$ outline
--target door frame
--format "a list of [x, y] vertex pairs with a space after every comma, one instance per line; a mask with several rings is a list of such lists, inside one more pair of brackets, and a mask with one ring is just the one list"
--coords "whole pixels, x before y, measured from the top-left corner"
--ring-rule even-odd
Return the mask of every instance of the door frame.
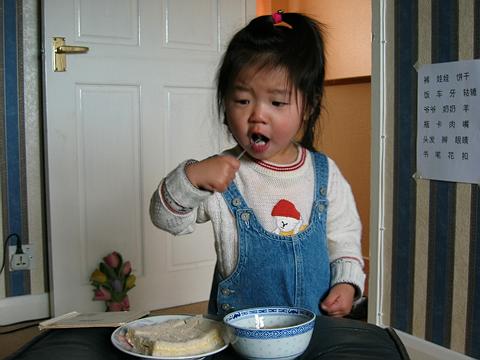
[[385, 200], [385, 190], [386, 172], [385, 167], [386, 145], [386, 118], [387, 96], [386, 73], [387, 59], [387, 46], [386, 35], [387, 27], [386, 23], [387, 17], [387, 0], [372, 1], [372, 63], [371, 86], [371, 170], [370, 226], [370, 244], [369, 292], [368, 321], [380, 326], [384, 325], [383, 316], [383, 286], [384, 260]]

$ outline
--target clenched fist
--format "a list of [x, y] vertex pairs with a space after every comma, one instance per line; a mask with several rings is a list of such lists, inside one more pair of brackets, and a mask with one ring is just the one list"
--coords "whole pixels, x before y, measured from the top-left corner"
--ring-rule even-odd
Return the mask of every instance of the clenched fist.
[[210, 157], [199, 162], [189, 164], [185, 169], [186, 175], [191, 183], [196, 187], [203, 190], [221, 192], [225, 191], [228, 186], [233, 179], [240, 166], [240, 161], [231, 156], [216, 155], [216, 156]]
[[352, 285], [344, 283], [340, 283], [331, 288], [328, 295], [321, 305], [322, 310], [326, 312], [329, 315], [335, 317], [341, 317], [345, 316], [349, 314], [352, 308], [355, 293], [355, 289]]

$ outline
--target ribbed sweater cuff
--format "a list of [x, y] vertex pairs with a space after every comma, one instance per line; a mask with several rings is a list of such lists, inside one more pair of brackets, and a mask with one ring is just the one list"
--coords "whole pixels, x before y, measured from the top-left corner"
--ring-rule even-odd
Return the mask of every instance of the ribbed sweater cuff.
[[165, 178], [165, 186], [168, 194], [175, 202], [177, 204], [183, 207], [192, 209], [199, 206], [201, 202], [207, 199], [212, 193], [208, 191], [201, 190], [195, 187], [188, 179], [185, 172], [185, 166], [195, 161], [193, 160], [188, 160], [183, 162]]
[[355, 295], [355, 300], [359, 299], [362, 295], [364, 290], [364, 285], [366, 276], [359, 261], [349, 258], [340, 258], [331, 263], [331, 286], [341, 283], [347, 283], [352, 285], [356, 288]]

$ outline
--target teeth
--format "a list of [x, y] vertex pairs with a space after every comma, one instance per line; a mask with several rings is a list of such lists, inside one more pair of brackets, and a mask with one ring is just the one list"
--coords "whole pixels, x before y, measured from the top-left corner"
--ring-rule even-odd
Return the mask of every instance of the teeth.
[[254, 133], [256, 134], [252, 134], [251, 138], [253, 143], [256, 144], [263, 145], [267, 143], [269, 139], [261, 134]]

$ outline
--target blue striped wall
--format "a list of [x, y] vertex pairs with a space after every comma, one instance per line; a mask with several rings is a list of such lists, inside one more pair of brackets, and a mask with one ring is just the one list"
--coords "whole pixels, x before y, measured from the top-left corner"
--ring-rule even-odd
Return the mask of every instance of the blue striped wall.
[[[466, 345], [467, 353], [473, 356], [480, 357], [480, 346], [479, 342], [480, 336], [480, 223], [479, 219], [480, 215], [480, 191], [478, 187], [472, 193], [472, 217], [476, 219], [472, 227], [471, 232], [470, 262], [468, 296], [470, 300], [467, 309], [467, 319], [469, 319], [466, 328]], [[475, 56], [479, 57], [479, 52], [477, 51]], [[480, 34], [478, 31], [476, 34]]]
[[[472, 186], [471, 215], [472, 224], [470, 234], [471, 241], [470, 248], [469, 271], [469, 279], [468, 296], [469, 300], [467, 311], [467, 318], [469, 321], [466, 327], [467, 338], [466, 339], [466, 345], [467, 353], [473, 356], [480, 357], [480, 344], [478, 340], [480, 337], [480, 185], [478, 186]], [[474, 57], [480, 60], [480, 0], [475, 0], [474, 14], [475, 20], [473, 32], [474, 46]]]
[[[467, 287], [454, 281], [454, 266], [458, 258], [455, 252], [459, 220], [456, 213], [458, 185], [451, 182], [429, 181], [428, 199], [428, 238], [420, 238], [416, 232], [418, 185], [413, 176], [416, 170], [417, 88], [417, 71], [419, 32], [418, 25], [420, 0], [395, 1], [394, 17], [395, 21], [394, 32], [394, 145], [391, 272], [390, 315], [390, 325], [413, 335], [414, 323], [423, 324], [424, 339], [448, 348], [452, 346], [454, 328], [458, 339], [459, 327], [464, 329], [464, 342], [461, 352], [480, 359], [480, 271], [480, 200], [479, 185], [470, 185], [471, 199], [464, 204], [470, 216], [470, 229], [459, 229], [469, 236]], [[459, 29], [463, 19], [459, 16], [459, 0], [439, 0], [430, 2], [430, 13], [420, 15], [431, 19], [431, 63], [457, 61], [459, 56]], [[467, 1], [462, 4], [470, 4], [474, 10], [474, 27], [471, 31], [474, 58], [480, 58], [480, 0]], [[466, 321], [454, 318], [454, 295], [461, 291], [465, 294], [467, 309]], [[418, 294], [414, 294], [415, 273], [426, 272], [426, 302], [416, 301]], [[415, 254], [417, 241], [428, 242], [428, 254]], [[415, 269], [415, 258], [428, 256], [427, 269]], [[420, 320], [416, 316], [424, 316]]]
[[415, 228], [415, 223], [411, 221], [415, 216], [415, 183], [412, 177], [416, 164], [415, 141], [416, 123], [413, 117], [416, 112], [416, 92], [411, 91], [416, 88], [416, 72], [414, 66], [417, 60], [417, 2], [412, 0], [407, 2], [395, 2], [395, 121], [394, 166], [394, 205], [392, 251], [394, 258], [392, 262], [392, 275], [391, 314], [395, 327], [406, 332], [411, 332], [412, 324], [411, 325], [413, 302], [413, 286], [414, 276], [413, 272]]
[[[450, 182], [430, 181], [430, 193], [429, 260], [428, 269], [430, 274], [427, 293], [427, 303], [430, 310], [427, 314], [426, 338], [436, 343], [444, 345], [450, 342], [451, 315], [453, 280], [453, 270], [455, 215], [456, 184]], [[432, 46], [431, 63], [438, 63], [458, 60], [458, 1], [432, 2]]]
[[[0, 168], [1, 172], [2, 192], [1, 206], [2, 206], [3, 221], [2, 225], [3, 231], [2, 237], [4, 242], [10, 234], [15, 233], [19, 235], [22, 243], [28, 243], [28, 236], [25, 164], [25, 143], [23, 98], [22, 33], [22, 1], [8, 0], [1, 0], [1, 38], [2, 42], [1, 51], [1, 75], [2, 85], [0, 89], [0, 96], [2, 107], [0, 122], [2, 130], [0, 135], [1, 157]], [[4, 276], [6, 287], [5, 292], [7, 297], [30, 294], [30, 272], [26, 270], [11, 272], [7, 263], [4, 272], [0, 276]], [[16, 238], [12, 238], [10, 244], [16, 246]]]

